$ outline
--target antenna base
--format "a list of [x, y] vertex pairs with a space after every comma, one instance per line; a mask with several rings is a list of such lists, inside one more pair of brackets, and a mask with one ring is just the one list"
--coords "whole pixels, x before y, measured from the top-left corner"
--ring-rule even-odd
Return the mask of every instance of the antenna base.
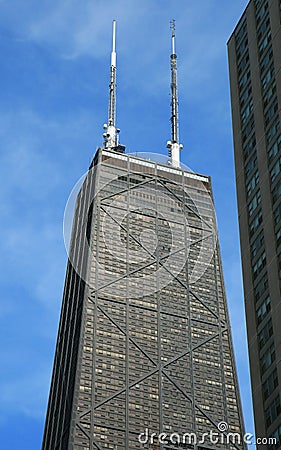
[[183, 145], [176, 142], [168, 141], [166, 146], [169, 150], [169, 156], [171, 159], [171, 165], [176, 168], [180, 168], [181, 167], [180, 162], [180, 151], [183, 147]]

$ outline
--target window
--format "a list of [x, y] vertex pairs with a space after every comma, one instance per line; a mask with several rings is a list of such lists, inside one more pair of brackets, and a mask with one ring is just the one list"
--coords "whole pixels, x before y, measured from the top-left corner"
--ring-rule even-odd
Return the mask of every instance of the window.
[[247, 142], [243, 147], [244, 160], [246, 160], [254, 148], [256, 144], [256, 140], [255, 135], [254, 133], [249, 139]]
[[247, 23], [245, 18], [241, 25], [235, 33], [235, 35], [236, 47], [239, 44], [244, 37], [244, 36], [247, 31]]
[[278, 385], [278, 379], [277, 370], [275, 367], [274, 371], [273, 371], [262, 385], [262, 388], [264, 400], [265, 400], [268, 398]]
[[265, 373], [268, 368], [272, 365], [275, 360], [275, 350], [274, 345], [273, 343], [270, 347], [261, 358], [260, 360], [261, 370], [262, 375]]
[[259, 27], [257, 31], [258, 40], [260, 40], [264, 35], [268, 29], [270, 25], [270, 20], [268, 14], [267, 16], [263, 21]]
[[274, 75], [274, 68], [273, 64], [272, 64], [262, 79], [261, 82], [263, 90], [265, 90], [269, 84]]
[[249, 61], [249, 52], [247, 51], [243, 57], [238, 65], [238, 75], [240, 76], [242, 72], [243, 72], [247, 65]]
[[280, 448], [281, 440], [281, 425], [271, 434], [270, 438], [274, 439], [276, 443], [271, 443], [271, 445], [269, 445], [269, 450], [278, 450], [276, 449]]
[[247, 124], [242, 131], [242, 141], [243, 143], [247, 140], [251, 133], [254, 127], [254, 119], [252, 116], [252, 118]]
[[274, 220], [275, 226], [280, 222], [281, 218], [281, 204], [279, 204], [277, 208], [273, 211]]
[[281, 156], [280, 156], [276, 163], [275, 163], [273, 167], [270, 171], [270, 176], [271, 182], [273, 182], [278, 174], [280, 173], [281, 163]]
[[250, 159], [246, 165], [245, 168], [245, 174], [246, 178], [250, 176], [255, 168], [257, 164], [257, 157], [255, 153]]
[[246, 188], [247, 192], [247, 197], [249, 197], [254, 190], [257, 185], [258, 185], [259, 181], [259, 175], [258, 171], [256, 171], [249, 182], [248, 183]]
[[[252, 220], [249, 225], [250, 231], [250, 237], [254, 236], [253, 235], [259, 227], [262, 222], [262, 212], [260, 209], [259, 211], [256, 215]], [[280, 212], [281, 214], [281, 211]]]
[[266, 49], [271, 41], [271, 31], [270, 29], [262, 39], [261, 43], [259, 45], [259, 50], [261, 56], [263, 53]]
[[239, 89], [242, 90], [242, 89], [247, 83], [250, 78], [250, 69], [249, 67], [247, 71], [246, 71], [242, 77], [240, 77], [239, 82]]
[[269, 144], [275, 136], [277, 133], [280, 127], [280, 124], [279, 117], [277, 117], [269, 129], [266, 133], [266, 138], [268, 146]]
[[[256, 2], [256, 18], [257, 24], [259, 24], [265, 15], [268, 9], [268, 5], [267, 1], [265, 4], [262, 0], [260, 0], [260, 2]], [[259, 5], [257, 4], [259, 3]]]
[[265, 125], [267, 126], [274, 116], [278, 110], [278, 108], [277, 97], [272, 103], [268, 109], [267, 110], [264, 116], [265, 120]]
[[276, 185], [272, 190], [272, 200], [274, 204], [277, 200], [278, 200], [281, 195], [281, 178]]
[[280, 150], [281, 146], [281, 134], [277, 139], [275, 143], [269, 148], [268, 155], [269, 160], [273, 159], [277, 154]]
[[257, 321], [258, 326], [267, 315], [270, 311], [271, 310], [271, 306], [270, 297], [268, 296], [262, 303], [258, 309], [257, 309], [256, 313]]
[[251, 98], [250, 101], [246, 107], [245, 108], [241, 115], [241, 120], [242, 124], [244, 124], [250, 115], [253, 109], [253, 101]]
[[261, 256], [258, 259], [256, 263], [252, 266], [253, 274], [253, 278], [256, 279], [259, 274], [266, 265], [266, 255], [264, 251]]
[[269, 427], [274, 421], [277, 418], [281, 411], [280, 404], [280, 399], [279, 394], [273, 401], [270, 405], [265, 411], [266, 426]]
[[248, 45], [248, 41], [247, 34], [242, 41], [237, 47], [236, 45], [236, 50], [237, 60], [239, 59], [244, 52]]
[[279, 246], [281, 242], [281, 230], [280, 228], [276, 234], [276, 240], [277, 246]]
[[242, 108], [250, 96], [252, 92], [252, 88], [250, 83], [245, 89], [240, 96], [240, 107]]
[[263, 245], [264, 241], [264, 237], [263, 230], [262, 230], [254, 241], [251, 245], [251, 254], [253, 259], [257, 254], [259, 250]]
[[258, 301], [259, 299], [267, 289], [268, 287], [268, 280], [267, 273], [265, 273], [255, 286], [254, 288], [255, 300]]
[[258, 206], [260, 204], [261, 200], [260, 190], [258, 190], [258, 191], [252, 199], [250, 203], [249, 201], [248, 207], [248, 211], [250, 217], [251, 216]]
[[271, 100], [273, 96], [276, 92], [276, 86], [275, 81], [268, 89], [265, 93], [263, 97], [264, 107], [265, 109]]
[[273, 334], [273, 329], [271, 317], [268, 322], [266, 324], [258, 334], [259, 349], [261, 350]]
[[272, 60], [273, 55], [273, 51], [271, 45], [269, 49], [263, 58], [261, 59], [260, 64], [260, 68], [261, 74], [262, 74]]

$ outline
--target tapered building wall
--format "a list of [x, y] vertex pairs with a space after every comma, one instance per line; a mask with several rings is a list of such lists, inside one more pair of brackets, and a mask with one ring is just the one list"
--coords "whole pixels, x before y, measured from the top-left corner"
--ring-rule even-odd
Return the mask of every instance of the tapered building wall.
[[[132, 450], [141, 448], [162, 449], [174, 448], [227, 449], [244, 448], [244, 443], [227, 444], [226, 435], [229, 431], [243, 436], [244, 431], [231, 337], [213, 204], [210, 178], [137, 157], [99, 149], [92, 166], [78, 196], [61, 318], [43, 446], [43, 450], [69, 449], [74, 450], [99, 449]], [[194, 432], [200, 440], [205, 432], [205, 441], [196, 447], [193, 441], [174, 445], [171, 439], [172, 432], [181, 436]], [[213, 444], [208, 437], [211, 430], [217, 433], [223, 421], [230, 429], [225, 431], [225, 441]], [[162, 445], [156, 437], [163, 431], [168, 436]], [[143, 443], [148, 429], [150, 438], [149, 442]]]
[[281, 173], [281, 137], [280, 118], [281, 96], [281, 29], [280, 0], [251, 0], [248, 5], [228, 43], [234, 143], [237, 191], [246, 314], [251, 375], [256, 430], [257, 436], [274, 436], [278, 443], [269, 448], [281, 448], [281, 419], [280, 396], [281, 374], [281, 301], [280, 288], [281, 254]]

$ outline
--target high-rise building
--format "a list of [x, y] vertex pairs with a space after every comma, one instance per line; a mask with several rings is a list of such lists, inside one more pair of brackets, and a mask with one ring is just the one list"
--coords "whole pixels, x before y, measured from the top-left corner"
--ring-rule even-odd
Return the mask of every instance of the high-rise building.
[[124, 147], [117, 142], [118, 131], [115, 125], [115, 85], [116, 69], [115, 38], [112, 52], [109, 115], [104, 135], [104, 146], [98, 149], [77, 198], [52, 380], [42, 450], [82, 450], [97, 449], [132, 450], [144, 448], [163, 449], [232, 450], [245, 448], [243, 423], [219, 248], [210, 177], [194, 173], [182, 167], [179, 161], [181, 146], [178, 142], [176, 67], [174, 32], [173, 27], [171, 64], [172, 74], [172, 140], [167, 143], [171, 155], [155, 161], [153, 156], [124, 154]]
[[274, 436], [278, 442], [270, 448], [281, 448], [281, 418], [280, 397], [281, 375], [281, 299], [280, 290], [281, 256], [281, 138], [280, 118], [281, 98], [281, 30], [280, 0], [251, 0], [228, 42], [233, 128], [237, 191], [243, 276], [251, 377], [256, 433], [260, 436]]

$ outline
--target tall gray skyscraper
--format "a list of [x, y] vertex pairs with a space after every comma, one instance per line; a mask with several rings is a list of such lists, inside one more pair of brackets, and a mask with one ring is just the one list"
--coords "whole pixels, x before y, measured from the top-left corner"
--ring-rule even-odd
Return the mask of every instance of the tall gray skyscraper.
[[271, 436], [277, 438], [277, 444], [269, 448], [276, 449], [281, 447], [281, 418], [280, 397], [281, 375], [281, 305], [280, 284], [281, 262], [281, 138], [280, 118], [281, 98], [281, 55], [280, 0], [251, 0], [228, 42], [234, 142], [237, 191], [246, 314], [256, 432], [259, 436]]
[[116, 67], [115, 38], [112, 50], [109, 112], [108, 123], [105, 127], [104, 146], [98, 149], [77, 198], [51, 388], [42, 450], [79, 450], [100, 449], [131, 450], [144, 448], [157, 449], [243, 449], [243, 423], [219, 249], [210, 177], [194, 173], [181, 167], [179, 154], [182, 147], [178, 142], [175, 36], [173, 25], [171, 62], [172, 80], [172, 140], [168, 142], [170, 157], [154, 160], [153, 156], [124, 154], [124, 147], [118, 143], [118, 131], [115, 125], [115, 89]]

